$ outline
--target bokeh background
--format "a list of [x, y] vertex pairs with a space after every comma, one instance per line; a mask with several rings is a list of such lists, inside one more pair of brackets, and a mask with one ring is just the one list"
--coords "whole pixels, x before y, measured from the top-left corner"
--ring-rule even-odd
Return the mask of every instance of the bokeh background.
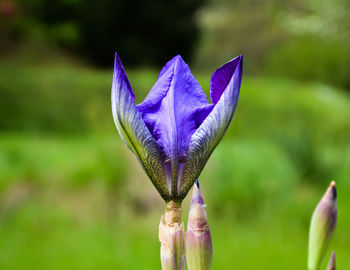
[[[139, 269], [160, 269], [158, 231], [159, 218], [164, 211], [164, 204], [133, 156], [123, 144], [113, 124], [110, 106], [110, 92], [115, 50], [120, 54], [139, 104], [151, 88], [162, 65], [176, 54], [181, 54], [207, 94], [211, 74], [216, 68], [237, 55], [244, 53], [244, 75], [238, 108], [233, 122], [222, 142], [215, 151], [202, 174], [200, 180], [207, 207], [214, 245], [214, 269], [306, 269], [308, 225], [313, 210], [332, 178], [337, 182], [339, 198], [339, 221], [335, 238], [330, 247], [336, 250], [339, 267], [350, 270], [350, 28], [350, 2], [346, 0], [170, 0], [130, 1], [106, 0], [0, 0], [0, 268], [5, 270], [44, 269], [48, 270]], [[188, 197], [184, 204], [184, 220], [188, 210]]]

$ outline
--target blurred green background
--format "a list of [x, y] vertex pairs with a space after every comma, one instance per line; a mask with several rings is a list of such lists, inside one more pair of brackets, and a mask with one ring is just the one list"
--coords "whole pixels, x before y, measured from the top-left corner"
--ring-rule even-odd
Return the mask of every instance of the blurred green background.
[[[181, 54], [190, 65], [194, 74], [207, 94], [211, 72], [238, 54], [244, 53], [244, 73], [240, 99], [234, 120], [222, 142], [215, 151], [199, 179], [206, 200], [214, 247], [214, 269], [306, 269], [308, 225], [313, 210], [332, 178], [337, 182], [339, 198], [339, 221], [335, 238], [331, 245], [337, 254], [337, 262], [342, 269], [350, 269], [350, 73], [350, 2], [346, 0], [264, 0], [189, 0], [164, 1], [66, 0], [0, 0], [0, 269], [10, 270], [39, 269], [53, 270], [58, 269], [160, 269], [158, 230], [159, 219], [164, 210], [164, 204], [133, 156], [123, 144], [113, 124], [110, 101], [114, 51], [120, 54], [136, 96], [137, 103], [141, 102], [154, 83], [161, 66], [174, 55]], [[184, 220], [188, 210], [188, 197], [184, 203]]]

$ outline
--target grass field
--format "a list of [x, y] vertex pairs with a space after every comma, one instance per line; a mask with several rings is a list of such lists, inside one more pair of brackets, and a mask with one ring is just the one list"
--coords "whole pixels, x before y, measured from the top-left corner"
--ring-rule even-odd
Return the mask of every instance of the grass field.
[[[164, 210], [164, 204], [132, 155], [122, 143], [113, 125], [109, 102], [112, 73], [65, 62], [48, 61], [39, 64], [29, 60], [20, 65], [12, 60], [0, 62], [0, 121], [2, 131], [0, 135], [0, 269], [68, 269], [160, 269], [158, 233], [159, 219]], [[258, 78], [244, 77], [238, 109], [231, 127], [208, 163], [200, 179], [208, 209], [208, 213], [214, 244], [214, 269], [306, 269], [307, 234], [310, 215], [331, 179], [337, 180], [339, 194], [339, 221], [335, 238], [330, 247], [336, 249], [338, 264], [343, 270], [350, 267], [349, 247], [350, 243], [350, 97], [346, 92], [315, 82], [297, 82], [280, 78]], [[142, 100], [158, 75], [152, 70], [127, 70], [138, 102]], [[208, 88], [210, 74], [195, 74], [206, 92]], [[188, 197], [184, 204], [184, 219], [186, 219], [188, 208]]]

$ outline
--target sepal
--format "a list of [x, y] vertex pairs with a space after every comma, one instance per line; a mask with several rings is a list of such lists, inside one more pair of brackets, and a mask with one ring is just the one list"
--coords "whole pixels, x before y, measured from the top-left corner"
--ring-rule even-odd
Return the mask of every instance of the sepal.
[[[188, 152], [187, 160], [184, 166], [183, 177], [182, 175], [180, 190], [180, 197], [185, 197], [194, 182], [199, 176], [210, 156], [224, 135], [232, 120], [238, 101], [242, 75], [242, 66], [243, 56], [239, 56], [230, 62], [224, 65], [221, 69], [226, 65], [231, 67], [231, 73], [232, 75], [228, 83], [215, 106], [203, 122], [192, 136], [191, 139]], [[232, 66], [231, 62], [236, 63]]]
[[115, 124], [120, 135], [124, 142], [128, 147], [134, 153], [154, 185], [158, 191], [165, 200], [169, 200], [169, 194], [165, 172], [162, 163], [159, 148], [155, 140], [145, 124], [134, 103], [134, 95], [119, 56], [115, 53], [115, 62], [112, 89], [112, 111]]

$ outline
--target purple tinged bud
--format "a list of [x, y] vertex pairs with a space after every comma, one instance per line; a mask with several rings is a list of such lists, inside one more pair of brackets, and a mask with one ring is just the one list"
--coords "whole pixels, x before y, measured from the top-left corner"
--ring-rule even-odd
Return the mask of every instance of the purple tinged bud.
[[332, 181], [326, 192], [317, 206], [313, 214], [311, 221], [309, 235], [309, 245], [308, 262], [308, 266], [309, 270], [319, 270], [321, 262], [324, 256], [329, 242], [333, 234], [335, 228], [337, 217], [337, 195], [336, 186], [334, 181]]
[[336, 270], [336, 262], [335, 253], [333, 250], [332, 252], [329, 263], [327, 269], [328, 270]]
[[207, 270], [211, 269], [212, 263], [212, 241], [210, 232], [209, 227], [208, 220], [202, 195], [200, 191], [198, 181], [197, 181], [193, 188], [193, 192], [189, 214], [188, 224], [186, 236], [186, 251], [187, 265], [189, 270]]
[[202, 195], [200, 191], [200, 188], [198, 179], [196, 179], [193, 188], [193, 192], [191, 200], [191, 207], [197, 204], [200, 204], [204, 206], [204, 201]]

